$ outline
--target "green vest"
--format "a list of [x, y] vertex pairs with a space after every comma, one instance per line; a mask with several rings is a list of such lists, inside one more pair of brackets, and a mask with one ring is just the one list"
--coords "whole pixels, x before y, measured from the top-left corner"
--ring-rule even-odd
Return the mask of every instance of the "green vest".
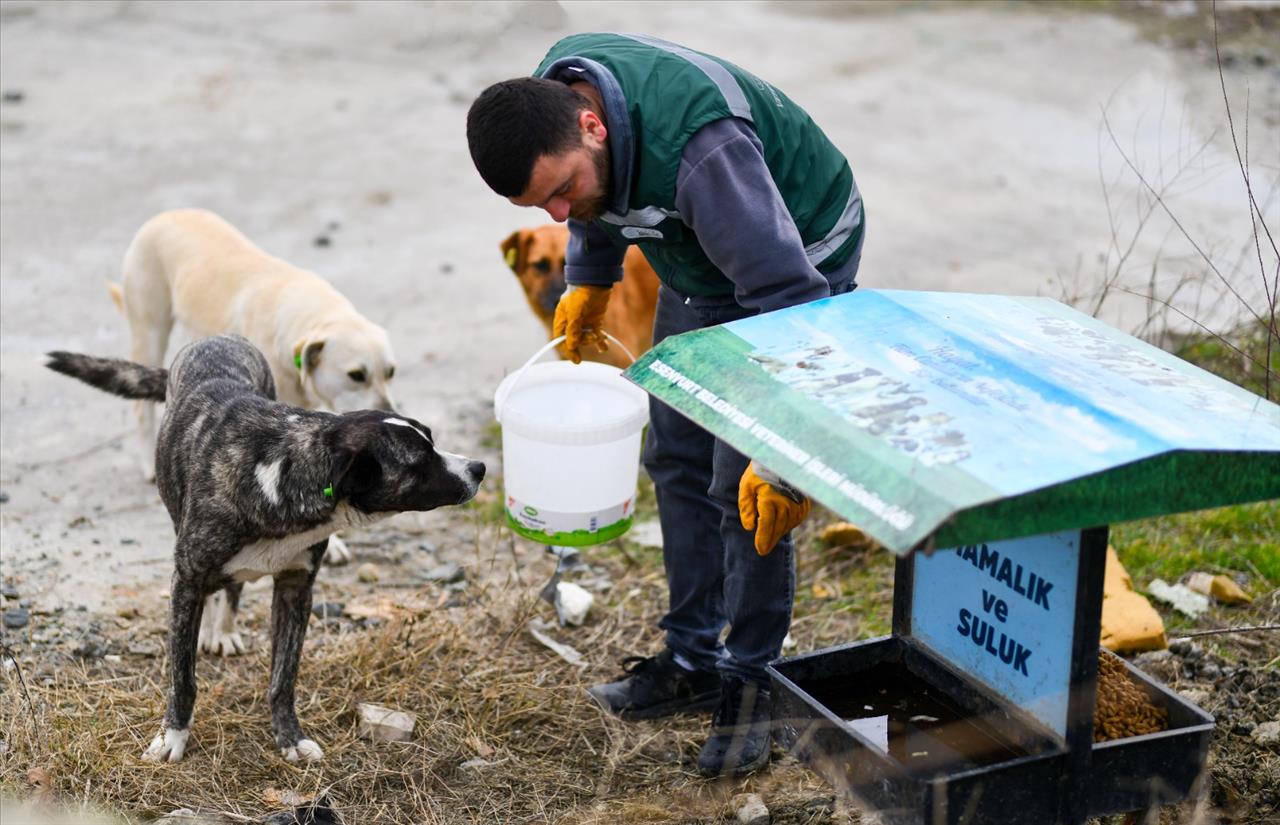
[[778, 90], [731, 63], [647, 36], [591, 33], [569, 36], [554, 45], [534, 73], [544, 77], [559, 59], [582, 58], [601, 64], [614, 76], [626, 100], [634, 139], [634, 161], [627, 215], [608, 214], [594, 222], [620, 245], [639, 243], [662, 281], [683, 295], [732, 295], [734, 285], [705, 255], [694, 232], [679, 219], [675, 206], [675, 186], [684, 145], [699, 128], [720, 118], [737, 117], [751, 122], [763, 147], [766, 164], [803, 240], [810, 263], [827, 275], [849, 259], [862, 233], [861, 200], [847, 161], [806, 113]]

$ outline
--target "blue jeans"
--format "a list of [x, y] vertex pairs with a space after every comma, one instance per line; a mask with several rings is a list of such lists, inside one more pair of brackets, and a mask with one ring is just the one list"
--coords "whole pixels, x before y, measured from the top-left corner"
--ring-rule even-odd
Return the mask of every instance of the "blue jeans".
[[[669, 610], [660, 623], [668, 647], [699, 669], [718, 669], [721, 674], [767, 685], [766, 665], [780, 655], [782, 643], [789, 629], [795, 590], [795, 565], [791, 535], [785, 536], [768, 556], [760, 557], [754, 550], [754, 535], [741, 527], [737, 503], [738, 483], [750, 460], [666, 404], [650, 398], [650, 422], [643, 457], [644, 466], [654, 483], [663, 538], [664, 565], [669, 589]], [[684, 298], [663, 285], [659, 291], [654, 332], [654, 345], [666, 337], [751, 316], [731, 298]], [[853, 288], [850, 280], [832, 290], [836, 295]], [[722, 644], [719, 637], [726, 624], [731, 628]]]

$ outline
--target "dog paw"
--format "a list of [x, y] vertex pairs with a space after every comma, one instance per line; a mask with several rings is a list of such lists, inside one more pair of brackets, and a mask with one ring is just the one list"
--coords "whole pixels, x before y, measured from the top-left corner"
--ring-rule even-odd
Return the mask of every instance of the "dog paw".
[[155, 762], [177, 762], [183, 757], [190, 734], [190, 729], [178, 729], [166, 728], [154, 738], [144, 753], [142, 758], [146, 761]]
[[315, 741], [308, 738], [303, 738], [294, 745], [280, 749], [287, 762], [296, 762], [300, 760], [313, 762], [321, 760], [324, 754], [322, 749]]
[[353, 554], [346, 544], [342, 539], [335, 535], [330, 537], [326, 551], [323, 559], [323, 563], [330, 566], [341, 566], [350, 563], [353, 559]]
[[225, 657], [243, 654], [246, 650], [246, 646], [241, 635], [235, 628], [236, 615], [229, 602], [224, 591], [217, 591], [206, 598], [198, 639], [199, 648], [201, 652]]
[[247, 648], [239, 632], [223, 633], [214, 631], [207, 634], [202, 633], [200, 637], [200, 651], [214, 655], [228, 657], [245, 653]]

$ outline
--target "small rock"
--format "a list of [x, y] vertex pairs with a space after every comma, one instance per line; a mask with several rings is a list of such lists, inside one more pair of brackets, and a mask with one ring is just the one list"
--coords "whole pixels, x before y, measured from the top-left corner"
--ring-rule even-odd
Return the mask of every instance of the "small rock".
[[362, 582], [369, 583], [374, 583], [380, 580], [380, 575], [377, 566], [370, 562], [366, 562], [357, 569], [357, 579]]
[[1247, 720], [1243, 720], [1235, 724], [1233, 728], [1233, 732], [1246, 736], [1250, 734], [1255, 730], [1257, 726], [1254, 722]]
[[1258, 725], [1253, 731], [1250, 738], [1258, 745], [1266, 747], [1275, 747], [1280, 745], [1280, 721], [1269, 721]]
[[361, 737], [375, 741], [393, 742], [410, 740], [416, 723], [416, 717], [412, 714], [395, 710], [371, 703], [360, 703], [357, 708], [360, 717], [359, 732]]
[[14, 584], [10, 583], [5, 583], [0, 589], [0, 595], [9, 600], [17, 600], [20, 596], [20, 592]]
[[1141, 653], [1133, 659], [1134, 665], [1155, 678], [1168, 682], [1178, 675], [1181, 664], [1180, 660], [1169, 650], [1159, 650]]
[[21, 608], [12, 608], [5, 611], [3, 615], [3, 624], [6, 629], [19, 629], [27, 625], [29, 621], [29, 614], [28, 610]]
[[131, 620], [137, 618], [139, 614], [136, 606], [131, 605], [128, 605], [117, 608], [116, 615], [124, 619]]
[[[13, 89], [3, 91], [3, 101], [6, 103], [19, 103], [23, 101], [25, 97], [24, 91]], [[7, 500], [7, 495], [4, 499]]]
[[7, 503], [10, 499], [9, 495], [5, 492], [0, 492], [0, 504]]
[[162, 645], [157, 640], [142, 640], [128, 645], [126, 651], [129, 655], [148, 657], [159, 657], [163, 651]]
[[557, 614], [562, 625], [581, 626], [595, 599], [591, 593], [575, 583], [562, 581], [557, 584], [554, 599], [554, 603]]
[[462, 770], [473, 770], [488, 767], [492, 764], [488, 760], [481, 758], [473, 758], [462, 763], [458, 766]]
[[458, 564], [449, 562], [438, 566], [428, 571], [424, 574], [424, 578], [428, 581], [446, 583], [453, 583], [461, 581], [465, 578], [465, 572]]
[[108, 654], [110, 647], [108, 642], [98, 637], [88, 636], [83, 639], [80, 644], [75, 647], [73, 654], [78, 657], [87, 660], [100, 659], [104, 657]]
[[1212, 691], [1208, 689], [1197, 687], [1189, 687], [1191, 688], [1181, 689], [1177, 692], [1189, 703], [1197, 706], [1201, 706], [1212, 696]]
[[1221, 677], [1222, 673], [1221, 668], [1217, 665], [1211, 662], [1203, 662], [1198, 669], [1198, 676], [1202, 679], [1210, 681], [1215, 681]]
[[325, 235], [321, 235], [314, 238], [313, 244], [317, 247], [328, 247], [331, 245], [331, 241], [329, 237]]
[[768, 825], [771, 819], [770, 812], [760, 796], [753, 793], [735, 795], [730, 805], [736, 812], [737, 821], [743, 825]]
[[325, 602], [313, 605], [311, 612], [318, 618], [322, 620], [341, 617], [345, 606], [343, 603], [335, 602]]
[[127, 537], [125, 537], [120, 539], [120, 545], [135, 545], [138, 543], [136, 539]]
[[181, 808], [173, 811], [156, 821], [154, 825], [222, 825], [227, 821], [213, 814], [204, 814], [189, 808]]

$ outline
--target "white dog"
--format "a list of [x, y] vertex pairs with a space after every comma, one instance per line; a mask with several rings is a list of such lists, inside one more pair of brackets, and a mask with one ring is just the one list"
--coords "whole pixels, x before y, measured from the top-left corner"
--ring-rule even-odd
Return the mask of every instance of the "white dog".
[[[187, 209], [164, 212], [145, 222], [132, 241], [123, 260], [123, 284], [108, 284], [111, 296], [127, 318], [131, 333], [131, 361], [162, 368], [172, 329], [177, 322], [199, 337], [231, 332], [246, 337], [267, 357], [280, 401], [304, 408], [342, 413], [365, 409], [393, 410], [389, 385], [396, 367], [386, 331], [357, 312], [352, 303], [324, 279], [264, 252], [222, 218], [206, 210]], [[155, 480], [156, 411], [153, 402], [139, 401], [137, 407], [141, 443], [140, 463], [147, 480]], [[341, 563], [351, 558], [346, 546], [334, 537], [326, 561]]]

